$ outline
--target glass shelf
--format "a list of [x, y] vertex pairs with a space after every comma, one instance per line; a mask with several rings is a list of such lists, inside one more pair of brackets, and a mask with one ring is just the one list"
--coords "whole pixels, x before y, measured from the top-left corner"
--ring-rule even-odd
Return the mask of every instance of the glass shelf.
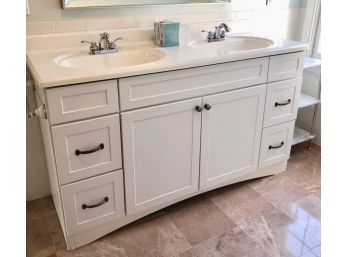
[[315, 138], [315, 135], [314, 135], [307, 131], [297, 127], [295, 127], [294, 132], [292, 143], [292, 145], [294, 145], [310, 140]]
[[298, 107], [299, 109], [302, 108], [318, 104], [320, 101], [320, 100], [316, 98], [302, 93], [300, 97], [299, 103], [299, 107]]

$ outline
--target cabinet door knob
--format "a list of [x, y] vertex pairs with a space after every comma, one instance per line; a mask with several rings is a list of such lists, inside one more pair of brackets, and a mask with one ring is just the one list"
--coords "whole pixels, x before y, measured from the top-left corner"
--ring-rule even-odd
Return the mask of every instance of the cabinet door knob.
[[196, 108], [195, 108], [197, 112], [201, 112], [203, 110], [201, 106], [196, 106]]
[[289, 99], [285, 102], [281, 103], [277, 102], [275, 103], [275, 107], [279, 106], [283, 106], [287, 105], [291, 103], [291, 99]]
[[206, 110], [210, 110], [211, 109], [211, 105], [207, 104], [205, 104], [204, 107]]

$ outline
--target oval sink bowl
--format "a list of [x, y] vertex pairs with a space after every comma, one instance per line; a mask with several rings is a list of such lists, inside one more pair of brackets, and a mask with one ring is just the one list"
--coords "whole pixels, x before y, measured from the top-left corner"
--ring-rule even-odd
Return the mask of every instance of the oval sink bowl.
[[207, 50], [207, 51], [211, 50], [224, 52], [245, 51], [266, 48], [271, 46], [275, 43], [273, 41], [268, 39], [255, 37], [239, 36], [231, 37], [223, 41], [213, 42], [202, 41], [196, 42], [191, 43], [190, 47], [199, 50]]
[[89, 55], [84, 52], [62, 55], [58, 57], [54, 60], [56, 64], [65, 67], [69, 68], [84, 69], [101, 69], [120, 68], [130, 66], [140, 65], [154, 62], [159, 60], [165, 57], [165, 53], [159, 50], [153, 49], [145, 49], [147, 50], [127, 51], [128, 52], [111, 53], [96, 55]]

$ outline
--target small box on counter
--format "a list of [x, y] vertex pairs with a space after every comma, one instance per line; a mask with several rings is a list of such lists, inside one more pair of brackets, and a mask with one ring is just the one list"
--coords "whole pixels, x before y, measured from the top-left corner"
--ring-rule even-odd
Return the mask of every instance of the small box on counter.
[[160, 22], [155, 22], [154, 25], [154, 43], [159, 46], [164, 47], [180, 46], [179, 45], [179, 35], [180, 23], [178, 22], [162, 21]]

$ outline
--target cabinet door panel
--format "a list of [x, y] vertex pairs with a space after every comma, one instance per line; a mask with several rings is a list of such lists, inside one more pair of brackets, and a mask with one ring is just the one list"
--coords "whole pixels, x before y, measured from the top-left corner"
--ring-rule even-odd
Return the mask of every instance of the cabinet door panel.
[[148, 108], [121, 114], [122, 118], [122, 125], [124, 152], [125, 182], [126, 184], [126, 199], [127, 213], [130, 214], [159, 205], [173, 199], [198, 190], [199, 159], [200, 137], [201, 113], [196, 111], [195, 107], [201, 104], [201, 99], [194, 99], [187, 101]]
[[262, 127], [263, 114], [265, 99], [266, 85], [260, 86], [207, 97], [203, 98], [203, 105], [207, 104], [211, 105], [211, 109], [204, 111], [202, 117], [201, 162], [200, 189], [204, 189], [228, 181], [257, 169]]

